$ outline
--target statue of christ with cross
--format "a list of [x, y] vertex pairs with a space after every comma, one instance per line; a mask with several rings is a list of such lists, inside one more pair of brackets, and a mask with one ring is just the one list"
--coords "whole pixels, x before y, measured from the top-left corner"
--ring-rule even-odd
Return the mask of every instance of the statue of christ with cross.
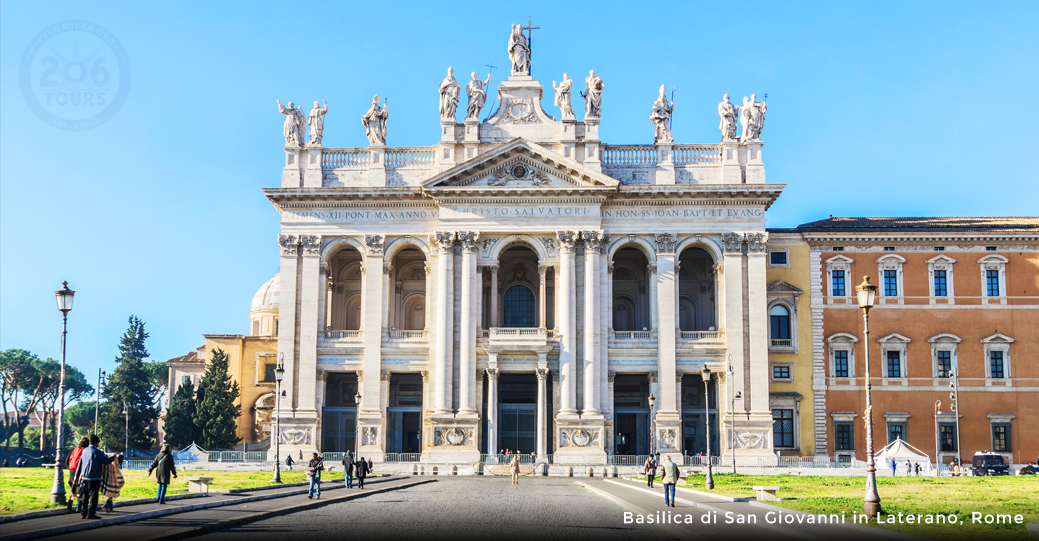
[[[508, 53], [512, 64], [511, 75], [530, 75], [531, 59], [532, 30], [541, 28], [532, 26], [528, 17], [528, 25], [525, 27], [520, 24], [512, 25], [512, 31], [510, 35], [508, 46]], [[524, 30], [528, 32], [524, 36]]]

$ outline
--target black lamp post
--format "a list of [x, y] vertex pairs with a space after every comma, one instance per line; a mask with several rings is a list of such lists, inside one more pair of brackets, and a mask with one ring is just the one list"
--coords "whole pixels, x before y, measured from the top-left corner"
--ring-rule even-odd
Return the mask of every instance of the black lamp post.
[[359, 391], [355, 395], [354, 399], [355, 401], [355, 447], [354, 452], [355, 460], [359, 455], [360, 440], [361, 436], [357, 428], [357, 417], [360, 409], [360, 405], [362, 398], [362, 396]]
[[864, 502], [864, 511], [870, 517], [876, 517], [881, 511], [880, 498], [877, 490], [874, 451], [873, 426], [869, 354], [870, 348], [868, 318], [869, 311], [874, 305], [878, 287], [870, 283], [870, 277], [865, 275], [863, 283], [856, 287], [859, 305], [864, 314], [865, 354], [866, 404], [865, 420], [867, 451], [867, 478]]
[[654, 446], [655, 424], [655, 418], [653, 410], [655, 402], [655, 397], [652, 393], [648, 398], [648, 402], [650, 411], [650, 420], [649, 427], [650, 425], [649, 440], [649, 455], [653, 455]]
[[280, 405], [281, 391], [280, 386], [284, 376], [285, 371], [283, 362], [284, 356], [283, 352], [279, 354], [279, 361], [275, 370], [276, 386], [275, 400], [276, 402], [276, 412], [275, 429], [272, 435], [275, 440], [275, 467], [274, 476], [272, 480], [273, 483], [282, 483], [280, 472]]
[[63, 328], [61, 342], [61, 368], [58, 394], [59, 412], [57, 427], [55, 459], [55, 472], [51, 495], [51, 503], [61, 505], [66, 504], [66, 494], [63, 477], [63, 462], [61, 457], [63, 444], [64, 403], [66, 356], [67, 315], [72, 310], [74, 291], [69, 289], [66, 280], [61, 288], [55, 292], [58, 308], [63, 316]]
[[711, 372], [705, 364], [701, 372], [702, 378], [705, 385], [705, 404], [707, 455], [707, 472], [705, 484], [705, 488], [712, 491], [714, 487], [713, 474], [713, 470], [711, 462], [711, 442], [710, 427], [709, 404], [709, 384], [711, 377]]
[[98, 386], [96, 391], [95, 410], [95, 415], [93, 431], [95, 435], [99, 434], [98, 426], [99, 420], [99, 412], [100, 396], [104, 390], [106, 378], [106, 372], [99, 369]]

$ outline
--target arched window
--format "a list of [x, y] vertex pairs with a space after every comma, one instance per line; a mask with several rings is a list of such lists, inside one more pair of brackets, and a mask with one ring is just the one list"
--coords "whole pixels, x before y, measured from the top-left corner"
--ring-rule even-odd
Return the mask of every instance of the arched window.
[[503, 313], [504, 327], [534, 327], [536, 319], [536, 306], [534, 293], [530, 288], [520, 285], [514, 285], [505, 292], [503, 299]]
[[785, 307], [781, 305], [777, 305], [770, 309], [771, 335], [771, 340], [790, 340], [790, 321], [789, 310]]

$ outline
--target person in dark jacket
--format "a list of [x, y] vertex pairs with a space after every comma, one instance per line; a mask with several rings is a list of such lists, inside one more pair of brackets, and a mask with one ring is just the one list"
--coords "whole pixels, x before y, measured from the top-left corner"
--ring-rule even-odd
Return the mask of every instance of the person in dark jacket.
[[155, 470], [157, 485], [158, 483], [157, 500], [159, 504], [165, 504], [167, 488], [170, 481], [170, 475], [177, 479], [177, 473], [175, 467], [174, 460], [171, 454], [170, 445], [164, 444], [161, 449], [160, 453], [156, 456], [148, 471], [148, 476]]
[[374, 470], [374, 466], [372, 460], [369, 458], [367, 462], [367, 473], [371, 474]]
[[71, 512], [74, 499], [77, 503], [77, 511], [82, 513], [83, 502], [78, 499], [79, 489], [79, 480], [75, 477], [83, 450], [90, 445], [90, 441], [88, 437], [83, 437], [79, 442], [78, 446], [71, 452], [68, 460], [70, 495], [67, 504], [67, 509]]
[[91, 435], [90, 440], [90, 446], [85, 448], [82, 453], [76, 475], [80, 480], [80, 498], [84, 503], [81, 513], [82, 519], [99, 519], [97, 512], [98, 500], [104, 466], [110, 464], [115, 456], [108, 456], [96, 447], [100, 442], [98, 435]]
[[368, 462], [365, 461], [364, 457], [360, 457], [360, 459], [355, 463], [356, 467], [356, 474], [359, 488], [362, 489], [364, 488], [364, 481], [366, 476], [369, 471]]
[[292, 470], [292, 466], [294, 463], [293, 459], [290, 453], [286, 458], [285, 462], [286, 464], [287, 469], [291, 471]]
[[342, 464], [344, 467], [346, 488], [352, 488], [353, 482], [353, 476], [355, 467], [352, 453], [348, 451], [345, 454], [342, 460]]
[[306, 474], [309, 478], [310, 486], [308, 494], [308, 499], [320, 498], [320, 490], [321, 472], [324, 470], [323, 459], [318, 453], [314, 452], [306, 468]]

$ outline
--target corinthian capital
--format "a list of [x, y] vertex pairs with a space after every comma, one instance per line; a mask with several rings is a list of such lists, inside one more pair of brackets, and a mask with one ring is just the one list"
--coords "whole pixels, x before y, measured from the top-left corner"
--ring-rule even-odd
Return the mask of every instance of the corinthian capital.
[[559, 240], [561, 251], [573, 253], [576, 244], [579, 239], [579, 233], [572, 231], [557, 231], [557, 237]]
[[282, 255], [297, 255], [299, 243], [297, 237], [293, 235], [278, 235], [278, 242], [282, 250]]
[[658, 255], [663, 254], [672, 254], [674, 253], [677, 237], [671, 233], [656, 233], [655, 238], [656, 252]]
[[453, 232], [436, 232], [430, 236], [430, 243], [437, 249], [438, 253], [441, 251], [448, 251], [452, 249], [457, 235]]
[[586, 253], [603, 253], [607, 247], [610, 237], [608, 234], [598, 231], [582, 231], [581, 236], [585, 244]]
[[768, 237], [767, 232], [754, 232], [752, 233], [747, 233], [745, 237], [748, 243], [748, 251], [751, 253], [764, 253], [766, 250], [766, 245]]
[[463, 253], [475, 253], [478, 251], [480, 234], [477, 232], [467, 231], [457, 232], [457, 238], [461, 244]]
[[742, 243], [744, 242], [745, 238], [743, 234], [736, 232], [729, 232], [722, 235], [722, 240], [724, 247], [725, 253], [740, 253], [742, 250]]
[[368, 255], [379, 256], [383, 255], [384, 247], [384, 237], [380, 235], [365, 235], [363, 241], [368, 253]]

